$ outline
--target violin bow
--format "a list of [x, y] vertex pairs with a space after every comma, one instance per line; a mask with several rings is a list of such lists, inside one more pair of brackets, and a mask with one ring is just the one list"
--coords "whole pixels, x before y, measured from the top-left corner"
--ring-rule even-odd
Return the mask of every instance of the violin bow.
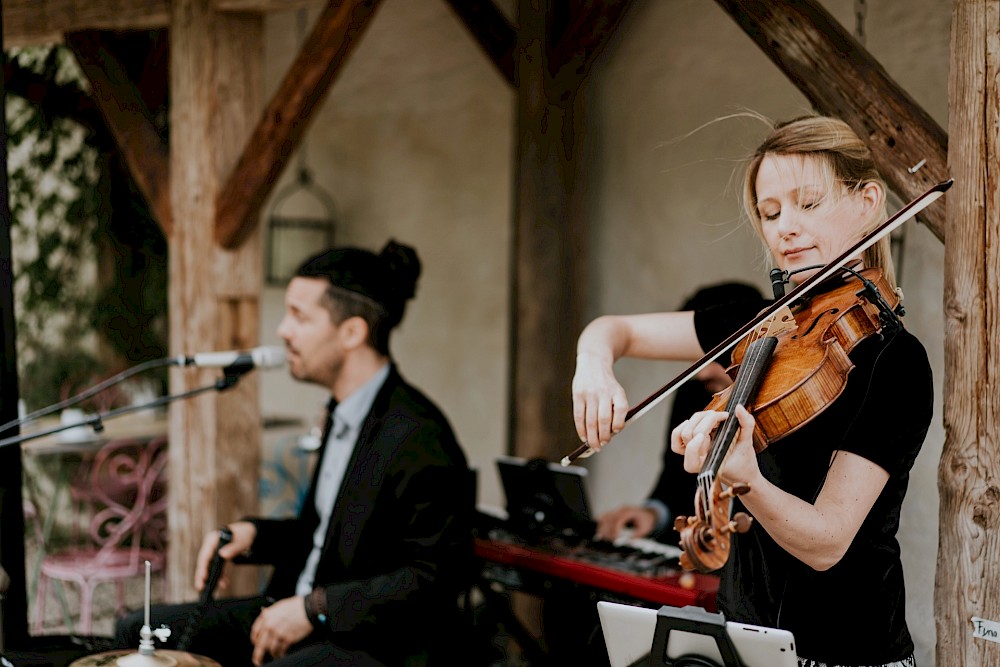
[[[780, 298], [707, 353], [687, 369], [628, 411], [625, 418], [626, 424], [643, 416], [690, 379], [732, 347], [748, 333], [794, 301], [803, 297], [816, 286], [840, 271], [852, 258], [866, 250], [919, 213], [944, 194], [955, 183], [952, 178], [935, 185], [907, 204], [855, 244], [810, 277]], [[587, 445], [583, 444], [561, 460], [561, 464], [566, 467], [579, 458], [585, 458], [596, 452]]]

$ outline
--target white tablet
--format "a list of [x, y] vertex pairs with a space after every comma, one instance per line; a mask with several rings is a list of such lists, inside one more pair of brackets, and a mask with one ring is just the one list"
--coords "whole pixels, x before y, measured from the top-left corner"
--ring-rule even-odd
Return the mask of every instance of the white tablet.
[[[597, 606], [609, 656], [611, 667], [627, 667], [650, 654], [656, 629], [657, 610], [615, 603], [600, 601]], [[726, 622], [726, 629], [744, 667], [798, 667], [793, 636], [789, 631], [733, 622]], [[667, 657], [672, 659], [687, 655], [696, 655], [714, 660], [719, 666], [723, 665], [722, 657], [712, 636], [676, 630], [671, 631], [667, 648]]]

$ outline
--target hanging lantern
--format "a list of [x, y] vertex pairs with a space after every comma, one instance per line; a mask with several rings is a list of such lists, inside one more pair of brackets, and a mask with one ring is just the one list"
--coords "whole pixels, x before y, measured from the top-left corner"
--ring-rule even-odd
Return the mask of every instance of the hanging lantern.
[[[271, 285], [283, 286], [289, 281], [304, 260], [333, 245], [336, 214], [333, 198], [314, 182], [308, 168], [301, 167], [296, 181], [279, 190], [272, 201], [267, 220], [266, 282]], [[301, 199], [308, 198], [318, 204], [318, 214], [308, 215], [286, 215], [281, 213], [281, 207], [294, 198]]]

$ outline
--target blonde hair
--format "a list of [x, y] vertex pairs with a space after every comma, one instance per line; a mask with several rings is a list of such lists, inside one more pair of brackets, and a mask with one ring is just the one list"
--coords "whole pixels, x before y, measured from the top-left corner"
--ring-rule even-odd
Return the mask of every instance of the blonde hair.
[[[855, 193], [869, 183], [876, 183], [885, 195], [887, 188], [876, 167], [870, 150], [847, 123], [835, 118], [820, 116], [805, 116], [774, 125], [769, 134], [747, 161], [744, 180], [743, 202], [746, 215], [753, 225], [759, 237], [763, 238], [760, 214], [757, 207], [756, 180], [761, 163], [767, 155], [796, 155], [816, 159], [830, 179], [830, 186], [841, 185], [846, 193]], [[890, 246], [890, 239], [886, 236], [862, 254], [865, 267], [881, 268], [889, 284], [895, 289], [896, 281]], [[887, 219], [884, 195], [881, 204], [860, 229], [858, 240]]]

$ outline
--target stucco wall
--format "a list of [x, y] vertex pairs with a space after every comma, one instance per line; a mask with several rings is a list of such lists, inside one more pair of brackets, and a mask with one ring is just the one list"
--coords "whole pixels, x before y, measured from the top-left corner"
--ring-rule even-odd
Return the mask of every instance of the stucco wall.
[[[405, 376], [432, 395], [449, 415], [481, 479], [480, 503], [502, 505], [492, 461], [506, 445], [508, 269], [513, 165], [514, 95], [442, 0], [385, 0], [308, 132], [307, 159], [319, 183], [333, 194], [342, 213], [336, 241], [378, 249], [389, 236], [415, 245], [425, 263], [419, 292], [393, 345]], [[570, 288], [587, 290], [589, 316], [673, 308], [704, 283], [740, 277], [766, 288], [761, 251], [738, 215], [738, 161], [762, 137], [762, 126], [746, 119], [715, 120], [748, 109], [779, 120], [810, 111], [807, 102], [715, 3], [698, 0], [638, 0], [590, 81], [587, 129], [598, 157], [588, 169], [591, 282]], [[911, 222], [906, 235], [902, 280], [908, 313], [906, 324], [929, 348], [939, 398], [930, 434], [913, 472], [900, 535], [907, 577], [908, 619], [918, 647], [918, 664], [933, 665], [934, 629], [932, 610], [937, 536], [936, 468], [943, 440], [940, 394], [943, 364], [942, 245], [922, 226]], [[868, 47], [893, 77], [943, 126], [947, 128], [947, 83], [950, 4], [936, 0], [868, 0], [865, 24]], [[592, 503], [598, 511], [641, 499], [657, 473], [667, 411], [666, 404], [626, 429], [607, 452], [590, 460]], [[316, 415], [323, 393], [292, 383], [281, 371], [269, 373], [262, 384], [265, 413]], [[272, 91], [287, 67], [296, 38], [295, 13], [274, 15], [268, 22], [267, 82]], [[617, 369], [633, 403], [674, 376], [677, 364], [625, 361]], [[281, 289], [267, 289], [263, 306], [264, 342], [276, 342], [273, 331], [281, 312]], [[849, 30], [854, 30], [853, 1], [831, 0], [824, 3]], [[567, 449], [574, 447], [574, 434], [567, 433]]]

